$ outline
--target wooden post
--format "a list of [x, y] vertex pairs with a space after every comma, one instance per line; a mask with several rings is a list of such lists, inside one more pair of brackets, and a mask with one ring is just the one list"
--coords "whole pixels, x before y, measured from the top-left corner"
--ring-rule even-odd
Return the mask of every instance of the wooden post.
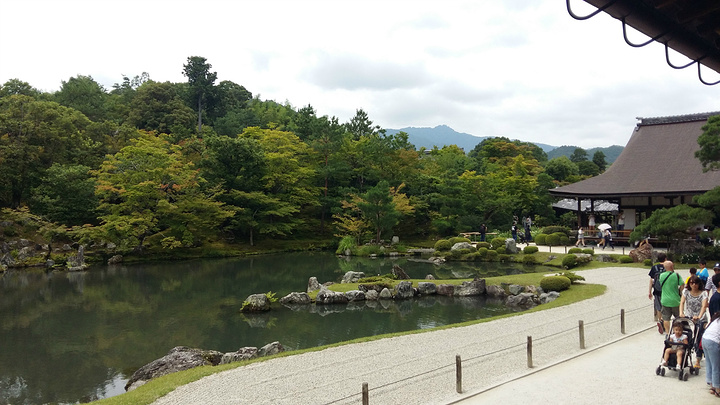
[[527, 364], [528, 368], [533, 368], [532, 351], [532, 338], [531, 336], [527, 336]]
[[584, 322], [581, 320], [579, 320], [579, 335], [580, 345], [580, 349], [585, 349], [585, 345], [584, 328]]
[[362, 386], [362, 404], [365, 405], [369, 405], [369, 394], [368, 383], [363, 383]]
[[462, 374], [461, 357], [460, 355], [456, 355], [456, 389], [457, 393], [462, 393]]
[[621, 309], [620, 317], [621, 325], [621, 334], [625, 334], [625, 313], [624, 309]]

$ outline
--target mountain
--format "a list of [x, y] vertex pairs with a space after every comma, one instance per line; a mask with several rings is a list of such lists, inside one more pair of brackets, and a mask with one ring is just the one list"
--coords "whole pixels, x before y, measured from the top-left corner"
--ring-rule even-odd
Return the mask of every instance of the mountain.
[[[467, 153], [476, 147], [481, 142], [485, 139], [490, 137], [486, 136], [482, 137], [464, 133], [460, 133], [445, 125], [440, 125], [433, 128], [425, 127], [409, 127], [398, 129], [386, 129], [387, 134], [392, 135], [402, 131], [408, 133], [409, 142], [413, 144], [419, 150], [422, 146], [431, 150], [435, 145], [439, 148], [448, 145], [456, 145], [461, 148]], [[536, 143], [535, 144], [547, 153], [557, 147], [549, 145]]]
[[[588, 149], [586, 149], [587, 155], [589, 160], [592, 160], [594, 153], [599, 150], [605, 154], [605, 159], [608, 164], [613, 163], [624, 149], [624, 146], [614, 145], [609, 147], [599, 147]], [[578, 146], [572, 146], [564, 145], [547, 152], [549, 160], [557, 157], [564, 156], [570, 157]]]

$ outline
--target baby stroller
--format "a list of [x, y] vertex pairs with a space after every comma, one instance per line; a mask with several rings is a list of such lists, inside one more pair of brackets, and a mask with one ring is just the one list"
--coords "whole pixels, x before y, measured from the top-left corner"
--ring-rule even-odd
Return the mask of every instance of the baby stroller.
[[[676, 344], [670, 342], [670, 335], [667, 336], [664, 342], [663, 355], [666, 349], [672, 346], [680, 346], [685, 349], [681, 359], [681, 364], [677, 364], [677, 359], [674, 353], [670, 354], [666, 365], [660, 364], [656, 370], [656, 374], [663, 376], [666, 374], [666, 370], [670, 369], [678, 372], [678, 380], [687, 381], [690, 374], [699, 374], [699, 369], [693, 366], [692, 358], [695, 346], [694, 344], [696, 337], [696, 330], [694, 322], [687, 318], [678, 318], [674, 320], [672, 328], [679, 324], [683, 327], [683, 333], [687, 336], [688, 340], [687, 344]], [[689, 368], [687, 372], [684, 369]], [[673, 333], [671, 329], [670, 334]]]

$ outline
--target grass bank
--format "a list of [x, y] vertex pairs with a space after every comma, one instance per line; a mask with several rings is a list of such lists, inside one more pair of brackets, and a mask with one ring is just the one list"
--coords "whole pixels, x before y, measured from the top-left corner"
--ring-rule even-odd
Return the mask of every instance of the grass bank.
[[[154, 379], [133, 391], [113, 397], [94, 402], [94, 404], [111, 405], [136, 405], [149, 404], [179, 387], [212, 374], [258, 362], [276, 358], [323, 350], [332, 347], [377, 340], [392, 337], [420, 333], [425, 333], [445, 329], [471, 325], [531, 312], [535, 312], [570, 304], [598, 296], [604, 293], [607, 288], [603, 285], [579, 283], [573, 285], [569, 290], [563, 291], [558, 299], [550, 303], [541, 305], [526, 311], [429, 329], [418, 330], [366, 337], [313, 348], [291, 351], [272, 356], [217, 366], [205, 366], [171, 374]], [[546, 273], [529, 273], [486, 278], [486, 285], [498, 285], [505, 283], [524, 285], [538, 285]], [[334, 290], [341, 291], [356, 289], [358, 284], [336, 284], [332, 286]], [[438, 280], [436, 281], [451, 284], [459, 284], [469, 279]], [[416, 287], [419, 282], [428, 280], [411, 280]]]

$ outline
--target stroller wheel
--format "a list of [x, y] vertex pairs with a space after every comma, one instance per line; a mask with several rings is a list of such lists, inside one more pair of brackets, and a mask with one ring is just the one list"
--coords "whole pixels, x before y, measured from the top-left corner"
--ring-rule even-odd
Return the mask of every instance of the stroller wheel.
[[662, 368], [660, 370], [660, 375], [663, 376], [665, 376], [665, 368], [660, 367]]
[[661, 366], [658, 366], [656, 369], [656, 375], [660, 375], [661, 373]]
[[685, 373], [683, 376], [683, 381], [688, 381], [688, 373]]
[[684, 375], [686, 375], [682, 369], [679, 372], [678, 378], [679, 380], [683, 380]]

